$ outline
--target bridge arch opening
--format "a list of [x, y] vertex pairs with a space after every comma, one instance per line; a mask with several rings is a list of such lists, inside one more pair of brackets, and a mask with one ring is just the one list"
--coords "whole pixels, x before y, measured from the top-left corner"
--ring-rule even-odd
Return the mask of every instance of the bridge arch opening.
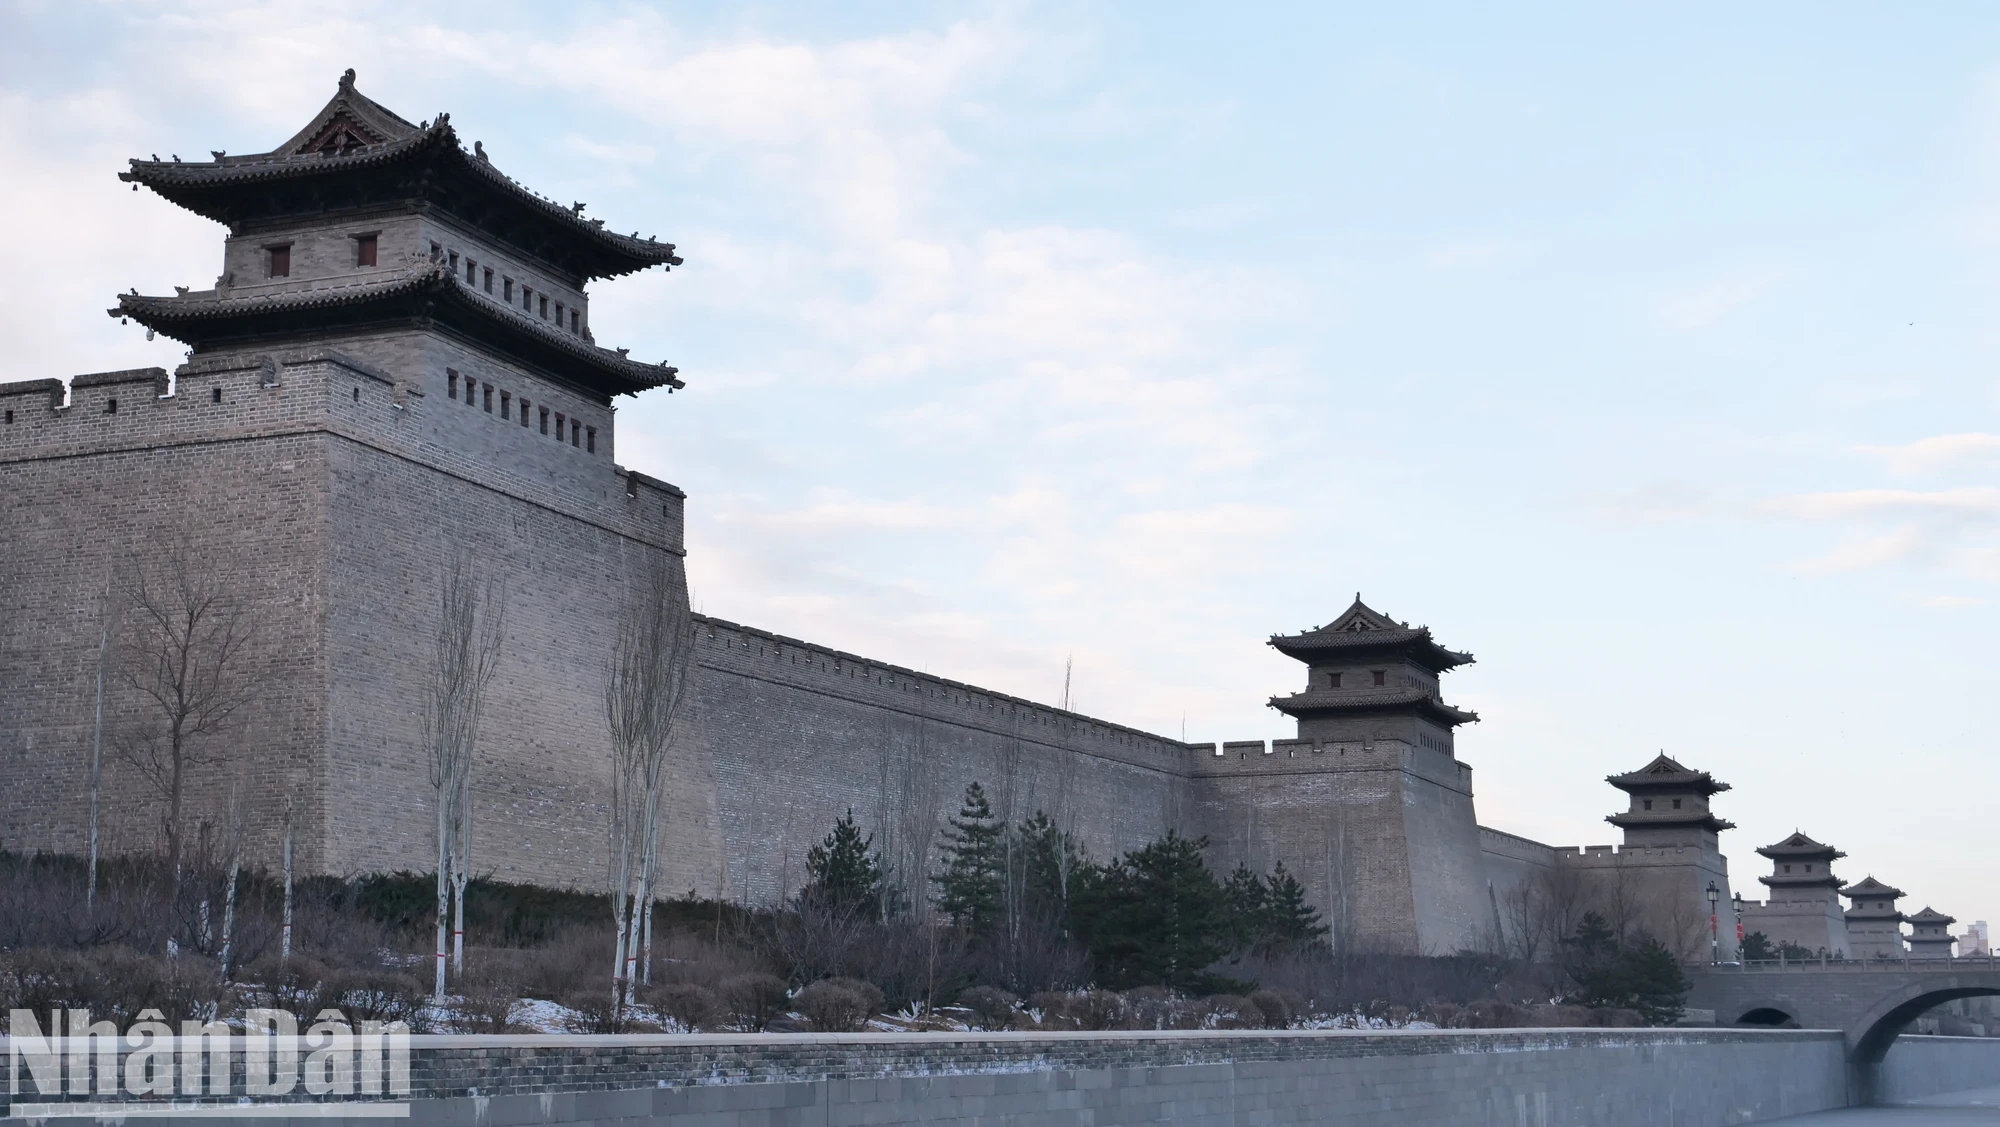
[[1740, 1015], [1737, 1020], [1738, 1025], [1774, 1028], [1799, 1028], [1800, 1024], [1794, 1015], [1781, 1008], [1766, 1005], [1752, 1008]]
[[1943, 1003], [1969, 997], [2000, 996], [2000, 986], [1966, 986], [1943, 987], [1921, 991], [1872, 1015], [1859, 1026], [1851, 1058], [1856, 1065], [1871, 1066], [1880, 1063], [1897, 1037], [1922, 1014]]

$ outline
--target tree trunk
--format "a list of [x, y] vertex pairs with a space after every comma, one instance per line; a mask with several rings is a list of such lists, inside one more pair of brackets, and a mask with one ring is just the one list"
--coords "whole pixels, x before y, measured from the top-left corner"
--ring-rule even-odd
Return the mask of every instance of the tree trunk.
[[433, 997], [434, 1004], [443, 1005], [445, 998], [446, 978], [447, 942], [446, 930], [448, 925], [450, 908], [450, 857], [448, 829], [444, 808], [440, 806], [437, 812], [437, 832], [438, 848], [436, 878], [435, 937], [435, 959]]
[[225, 898], [224, 916], [219, 964], [221, 978], [227, 982], [232, 976], [232, 959], [237, 897], [237, 889], [241, 866], [240, 852], [232, 851], [232, 855]]
[[[102, 628], [97, 671], [94, 729], [90, 777], [89, 812], [89, 855], [86, 904], [87, 911], [94, 919], [94, 903], [97, 884], [100, 846], [100, 815], [105, 679], [110, 623], [107, 607], [106, 620]], [[108, 604], [109, 592], [107, 583], [106, 600]]]
[[288, 962], [292, 948], [294, 891], [293, 830], [290, 816], [288, 812], [283, 845], [283, 867], [284, 871], [283, 908], [281, 938], [281, 962]]

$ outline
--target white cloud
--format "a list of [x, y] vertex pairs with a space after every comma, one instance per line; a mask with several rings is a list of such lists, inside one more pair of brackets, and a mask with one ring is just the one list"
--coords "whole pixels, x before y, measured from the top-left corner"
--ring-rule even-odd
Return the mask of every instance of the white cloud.
[[1710, 282], [1667, 298], [1660, 306], [1659, 315], [1668, 326], [1683, 330], [1697, 330], [1711, 326], [1728, 316], [1761, 300], [1790, 278], [1793, 272], [1786, 268], [1767, 266], [1747, 266], [1735, 269]]
[[2000, 515], [2000, 488], [1980, 486], [1931, 491], [1919, 491], [1876, 488], [1806, 494], [1776, 499], [1767, 504], [1768, 511], [1781, 515], [1810, 519], [1845, 519], [1903, 514], [1974, 518]]
[[1904, 475], [1930, 473], [1964, 464], [1975, 464], [2000, 460], [2000, 435], [1980, 433], [1959, 433], [1928, 437], [1911, 443], [1893, 446], [1863, 445], [1856, 447], [1857, 451], [1881, 458], [1892, 472]]

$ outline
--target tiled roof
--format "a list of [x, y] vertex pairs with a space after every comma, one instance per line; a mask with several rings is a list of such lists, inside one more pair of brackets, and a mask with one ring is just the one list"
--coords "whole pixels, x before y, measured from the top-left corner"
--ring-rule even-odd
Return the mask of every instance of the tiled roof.
[[1315, 689], [1293, 695], [1272, 697], [1269, 702], [1271, 706], [1287, 713], [1357, 710], [1375, 710], [1414, 705], [1454, 724], [1478, 721], [1477, 713], [1444, 704], [1427, 689], [1420, 687], [1390, 689], [1361, 689], [1353, 690]]
[[1841, 890], [1841, 895], [1864, 898], [1897, 898], [1906, 894], [1902, 890], [1886, 884], [1869, 875], [1859, 882]]
[[1424, 663], [1440, 671], [1474, 661], [1472, 655], [1449, 650], [1436, 643], [1427, 627], [1410, 627], [1392, 620], [1362, 603], [1357, 593], [1355, 601], [1347, 610], [1323, 627], [1293, 635], [1273, 635], [1269, 643], [1287, 655], [1300, 657], [1333, 651], [1416, 646]]
[[1692, 789], [1711, 794], [1731, 789], [1730, 785], [1716, 780], [1708, 772], [1689, 769], [1662, 753], [1647, 765], [1637, 771], [1607, 777], [1606, 781], [1621, 789]]
[[512, 330], [585, 365], [612, 380], [612, 392], [630, 394], [658, 386], [682, 387], [675, 369], [664, 364], [648, 365], [552, 328], [537, 319], [464, 290], [452, 270], [435, 262], [404, 269], [387, 271], [351, 283], [239, 296], [223, 290], [175, 296], [120, 295], [118, 306], [107, 311], [112, 317], [129, 317], [168, 336], [192, 344], [201, 334], [193, 328], [203, 323], [305, 311], [392, 304], [405, 298], [428, 297], [451, 301], [454, 306]]
[[1757, 853], [1768, 858], [1824, 858], [1831, 860], [1847, 856], [1844, 852], [1818, 842], [1803, 834], [1795, 831], [1792, 835], [1774, 844], [1758, 848]]
[[[503, 174], [481, 152], [469, 153], [462, 147], [446, 113], [421, 127], [413, 126], [353, 90], [351, 70], [334, 98], [307, 127], [277, 151], [239, 156], [218, 155], [211, 162], [134, 160], [119, 179], [144, 184], [189, 210], [200, 210], [193, 190], [336, 175], [430, 158], [497, 189], [522, 207], [614, 261], [595, 276], [608, 276], [658, 265], [680, 265], [674, 244], [609, 232], [601, 220], [585, 219], [580, 210], [545, 199]], [[345, 112], [351, 113], [374, 135], [366, 144], [336, 152], [292, 151]], [[385, 117], [402, 128], [384, 122]]]
[[1716, 817], [1710, 811], [1698, 810], [1681, 811], [1657, 811], [1623, 812], [1606, 816], [1605, 821], [1622, 827], [1635, 826], [1672, 826], [1676, 825], [1701, 826], [1717, 831], [1735, 828], [1735, 824]]
[[1906, 921], [1913, 924], [1946, 925], [1956, 922], [1955, 918], [1936, 911], [1932, 907], [1927, 906], [1919, 912], [1905, 916]]

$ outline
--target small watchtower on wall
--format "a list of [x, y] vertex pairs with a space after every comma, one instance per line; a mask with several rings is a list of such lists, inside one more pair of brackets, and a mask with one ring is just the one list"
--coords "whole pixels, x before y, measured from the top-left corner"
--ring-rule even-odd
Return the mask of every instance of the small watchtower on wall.
[[1907, 917], [1912, 929], [1908, 940], [1909, 954], [1912, 959], [1952, 959], [1955, 939], [1949, 932], [1950, 925], [1956, 922], [1954, 918], [1927, 906], [1921, 911]]
[[1796, 830], [1791, 836], [1755, 851], [1772, 862], [1772, 874], [1758, 878], [1770, 891], [1766, 903], [1745, 903], [1742, 922], [1746, 932], [1761, 932], [1776, 945], [1791, 944], [1811, 952], [1846, 958], [1852, 951], [1846, 920], [1838, 901], [1841, 882], [1832, 872], [1832, 862], [1847, 855]]
[[1860, 959], [1900, 959], [1906, 954], [1901, 926], [1905, 920], [1896, 903], [1904, 892], [1869, 875], [1858, 883], [1841, 890], [1840, 894], [1850, 899], [1850, 905], [1844, 915], [1849, 937], [1850, 957]]
[[1322, 628], [1271, 637], [1272, 647], [1305, 665], [1303, 691], [1270, 699], [1271, 706], [1297, 721], [1297, 739], [1224, 744], [1193, 761], [1196, 803], [1216, 850], [1211, 860], [1226, 868], [1240, 861], [1262, 870], [1279, 860], [1298, 875], [1336, 930], [1335, 941], [1369, 949], [1439, 954], [1489, 945], [1494, 929], [1472, 799], [1471, 768], [1456, 759], [1454, 730], [1478, 716], [1442, 702], [1439, 676], [1474, 659], [1438, 644], [1427, 628], [1400, 622], [1365, 605], [1360, 597]]
[[1731, 901], [1727, 861], [1719, 849], [1719, 833], [1735, 826], [1712, 813], [1711, 797], [1732, 788], [1705, 771], [1691, 769], [1663, 753], [1636, 771], [1606, 777], [1606, 781], [1628, 795], [1628, 808], [1604, 819], [1623, 830], [1623, 845], [1617, 849], [1588, 847], [1579, 854], [1563, 853], [1559, 860], [1599, 874], [1599, 879], [1634, 883], [1645, 924], [1654, 935], [1690, 957], [1707, 958], [1712, 937], [1716, 952], [1725, 959], [1734, 957], [1737, 946], [1733, 927], [1722, 928], [1708, 899], [1708, 887], [1715, 886], [1717, 904]]

